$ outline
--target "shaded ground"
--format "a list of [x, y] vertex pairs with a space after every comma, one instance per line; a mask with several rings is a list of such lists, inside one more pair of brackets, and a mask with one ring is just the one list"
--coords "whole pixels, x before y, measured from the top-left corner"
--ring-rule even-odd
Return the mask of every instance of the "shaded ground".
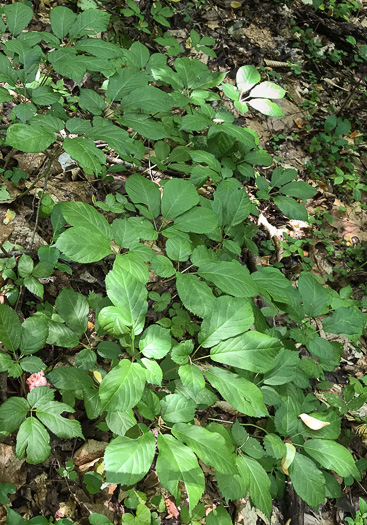
[[[366, 188], [360, 188], [361, 199], [355, 201], [357, 180], [364, 185], [367, 164], [365, 139], [367, 127], [366, 60], [353, 65], [356, 47], [345, 40], [350, 35], [362, 44], [367, 41], [367, 4], [349, 16], [350, 21], [332, 17], [301, 3], [259, 2], [236, 2], [208, 0], [204, 3], [175, 2], [176, 13], [171, 19], [171, 32], [185, 47], [188, 55], [202, 59], [215, 70], [228, 71], [228, 78], [234, 82], [237, 69], [246, 63], [259, 67], [264, 78], [277, 82], [287, 90], [289, 96], [280, 102], [285, 118], [273, 119], [249, 113], [245, 116], [236, 113], [237, 122], [257, 131], [263, 148], [272, 153], [279, 166], [296, 168], [304, 180], [316, 180], [320, 190], [307, 211], [320, 220], [315, 229], [295, 221], [288, 222], [270, 206], [262, 210], [263, 218], [257, 240], [262, 261], [283, 263], [288, 277], [298, 274], [306, 256], [315, 266], [313, 272], [329, 276], [331, 287], [336, 279], [352, 286], [357, 298], [359, 285], [366, 282], [367, 273], [364, 266], [367, 237]], [[83, 412], [74, 414], [82, 422], [89, 452], [80, 460], [82, 441], [54, 440], [54, 453], [43, 465], [33, 466], [16, 459], [11, 436], [0, 446], [0, 481], [14, 483], [19, 489], [11, 507], [26, 518], [39, 514], [78, 521], [85, 525], [91, 512], [105, 513], [113, 522], [123, 510], [121, 502], [125, 495], [109, 487], [94, 497], [85, 491], [81, 483], [62, 479], [57, 471], [73, 456], [79, 477], [102, 458], [108, 434], [92, 426]], [[97, 180], [88, 180], [80, 170], [65, 169], [58, 165], [48, 185], [47, 192], [55, 201], [74, 200], [92, 203], [92, 198], [103, 201], [106, 194], [122, 185], [124, 179], [116, 177], [108, 186]], [[341, 501], [328, 503], [318, 512], [300, 506], [296, 517], [285, 502], [275, 502], [274, 523], [283, 524], [290, 517], [293, 523], [324, 524], [339, 523], [356, 508], [357, 496], [366, 494], [367, 485], [364, 480], [359, 487], [347, 488]], [[36, 222], [36, 197], [43, 184], [41, 180], [15, 207], [16, 219], [0, 229], [0, 244], [8, 240], [25, 246], [31, 240]], [[84, 269], [75, 265], [72, 279], [60, 271], [45, 285], [48, 298], [55, 298], [67, 281], [79, 292], [102, 291], [107, 262]], [[137, 31], [131, 18], [119, 17], [119, 2], [103, 2], [103, 6], [115, 15], [107, 38], [125, 44], [138, 38], [149, 47], [159, 49], [150, 36]], [[366, 343], [358, 352], [346, 343], [342, 366], [328, 378], [338, 385], [347, 383], [349, 373], [361, 378], [367, 370]], [[16, 154], [7, 159], [9, 148], [2, 147], [2, 164], [18, 167], [32, 176], [23, 188], [9, 185], [12, 198], [29, 187], [46, 158], [43, 154]], [[343, 136], [347, 143], [333, 152], [319, 134], [324, 130], [324, 121], [330, 112], [335, 112], [339, 118], [349, 120], [351, 127]], [[189, 34], [190, 29], [215, 38], [217, 59], [203, 56], [190, 47]], [[243, 501], [231, 509], [235, 522], [249, 524], [269, 522], [247, 502]], [[35, 3], [34, 30], [47, 30], [49, 7], [71, 4], [43, 0]], [[344, 422], [351, 432], [350, 447], [359, 459], [366, 455], [366, 443], [352, 432], [367, 415], [361, 408], [361, 421]], [[49, 242], [52, 230], [48, 218], [39, 221], [33, 249]], [[54, 350], [39, 352], [46, 365], [58, 362], [71, 363], [76, 349], [56, 356]], [[222, 501], [208, 470], [205, 500], [209, 509]], [[162, 490], [153, 471], [137, 488], [149, 494]], [[8, 379], [8, 396], [26, 393], [26, 383]], [[161, 29], [148, 15], [151, 3], [142, 0], [139, 4], [154, 35]], [[345, 173], [354, 167], [355, 179], [336, 185], [336, 166]], [[234, 417], [220, 405], [204, 416], [229, 420]], [[175, 524], [175, 506], [160, 514], [163, 523]], [[11, 104], [3, 104], [3, 123], [6, 124]], [[10, 204], [0, 204], [1, 220], [5, 215]], [[32, 298], [25, 293], [24, 305]], [[297, 249], [288, 249], [298, 241]]]

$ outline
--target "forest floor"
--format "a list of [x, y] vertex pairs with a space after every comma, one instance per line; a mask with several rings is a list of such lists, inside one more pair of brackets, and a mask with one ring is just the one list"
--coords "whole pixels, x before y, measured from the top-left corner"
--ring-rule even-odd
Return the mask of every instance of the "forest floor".
[[[175, 9], [168, 31], [185, 47], [188, 56], [202, 60], [214, 71], [228, 71], [227, 81], [234, 82], [238, 67], [249, 64], [256, 66], [263, 78], [281, 85], [288, 93], [279, 103], [285, 117], [273, 118], [253, 113], [235, 113], [236, 122], [256, 131], [262, 147], [273, 155], [276, 165], [297, 169], [302, 180], [316, 182], [319, 188], [318, 197], [310, 201], [308, 210], [315, 224], [288, 221], [270, 206], [263, 209], [263, 223], [257, 238], [262, 263], [281, 263], [288, 277], [298, 272], [305, 261], [313, 264], [313, 273], [328, 277], [329, 285], [338, 280], [338, 286], [351, 286], [355, 298], [363, 296], [360, 286], [366, 283], [367, 215], [365, 190], [357, 184], [366, 184], [367, 156], [367, 93], [366, 89], [367, 61], [354, 65], [355, 46], [346, 39], [351, 36], [362, 45], [367, 43], [367, 3], [360, 4], [353, 12], [353, 2], [327, 2], [324, 10], [316, 10], [307, 1], [265, 1], [193, 0], [189, 2], [163, 2]], [[58, 475], [57, 469], [72, 457], [79, 475], [102, 458], [105, 444], [102, 431], [96, 435], [93, 426], [83, 429], [88, 440], [81, 450], [81, 440], [64, 440], [49, 460], [41, 465], [30, 465], [16, 458], [11, 440], [0, 443], [0, 481], [14, 483], [19, 491], [11, 507], [27, 519], [40, 511], [57, 519], [63, 517], [86, 525], [90, 512], [108, 513], [113, 516], [115, 502], [107, 489], [95, 497], [85, 492], [81, 486]], [[59, 164], [48, 184], [47, 192], [54, 201], [75, 200], [92, 203], [92, 199], [102, 200], [121, 179], [107, 184], [86, 178], [78, 169], [63, 169]], [[114, 15], [106, 39], [128, 46], [132, 41], [139, 40], [152, 49], [160, 49], [153, 39], [162, 29], [150, 16], [151, 1], [141, 0], [138, 4], [152, 31], [151, 36], [133, 27], [136, 20], [119, 15], [121, 2], [82, 0], [77, 5], [82, 8], [90, 1]], [[291, 524], [322, 525], [341, 523], [355, 512], [358, 496], [367, 496], [367, 481], [363, 481], [357, 486], [349, 487], [338, 501], [332, 500], [316, 511], [306, 506], [302, 516], [292, 519]], [[17, 207], [14, 221], [0, 227], [0, 244], [10, 241], [24, 246], [34, 233], [36, 197], [43, 185], [41, 181]], [[367, 346], [364, 338], [358, 348], [346, 345], [341, 366], [328, 377], [336, 388], [347, 383], [350, 377], [363, 378], [367, 371]], [[359, 420], [344, 420], [351, 436], [349, 447], [358, 458], [366, 458], [367, 446], [366, 428], [367, 406], [359, 409]], [[59, 279], [65, 279], [82, 292], [91, 289], [101, 293], [101, 267], [67, 276], [60, 272]], [[72, 2], [38, 0], [34, 2], [34, 30], [48, 30], [50, 8], [59, 5], [73, 6]], [[33, 181], [32, 175], [45, 160], [44, 153], [19, 153], [12, 157], [10, 166], [16, 166], [31, 175], [28, 185]], [[239, 503], [237, 523], [251, 525], [270, 522], [245, 500]], [[191, 47], [189, 36], [192, 28], [201, 36], [214, 37], [216, 58], [198, 52]], [[276, 500], [271, 524], [286, 524], [289, 517], [284, 502]], [[324, 129], [324, 120], [334, 112], [346, 128], [340, 135]], [[35, 248], [50, 241], [50, 224], [44, 219], [37, 229]], [[204, 500], [208, 506], [221, 500], [215, 486], [208, 481]], [[175, 507], [159, 514], [164, 524], [182, 523], [174, 517]], [[54, 298], [64, 282], [45, 282], [46, 293]], [[138, 489], [147, 492], [155, 489], [156, 478], [149, 475]], [[26, 386], [16, 379], [9, 383], [15, 395]], [[9, 207], [8, 203], [0, 204], [1, 222]], [[12, 198], [25, 189], [13, 186]], [[4, 123], [11, 108], [4, 104]], [[341, 134], [344, 141], [341, 147], [337, 142]], [[0, 510], [0, 525], [6, 521]], [[343, 10], [344, 5], [344, 18], [337, 15]]]

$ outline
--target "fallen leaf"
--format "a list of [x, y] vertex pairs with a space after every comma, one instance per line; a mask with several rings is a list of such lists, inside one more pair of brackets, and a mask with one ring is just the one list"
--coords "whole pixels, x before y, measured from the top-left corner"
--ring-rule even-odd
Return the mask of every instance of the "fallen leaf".
[[328, 422], [322, 421], [307, 414], [303, 413], [298, 416], [306, 426], [313, 430], [319, 430], [326, 426], [331, 424]]

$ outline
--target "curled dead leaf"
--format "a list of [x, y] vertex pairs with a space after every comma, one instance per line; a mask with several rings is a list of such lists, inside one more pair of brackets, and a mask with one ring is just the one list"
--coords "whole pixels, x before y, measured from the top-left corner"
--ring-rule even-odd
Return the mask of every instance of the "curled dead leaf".
[[286, 453], [283, 457], [281, 461], [281, 464], [283, 472], [287, 475], [289, 475], [288, 469], [289, 467], [292, 463], [294, 459], [296, 451], [295, 447], [290, 443], [285, 443], [286, 449]]
[[330, 425], [330, 423], [325, 421], [322, 421], [307, 414], [303, 413], [298, 416], [306, 426], [313, 430], [319, 430], [328, 425]]

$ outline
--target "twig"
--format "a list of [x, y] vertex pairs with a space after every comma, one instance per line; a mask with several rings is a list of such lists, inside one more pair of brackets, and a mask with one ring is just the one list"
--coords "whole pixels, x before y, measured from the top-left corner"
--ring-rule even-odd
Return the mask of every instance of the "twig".
[[14, 256], [20, 256], [24, 254], [26, 254], [32, 256], [36, 255], [37, 252], [34, 250], [16, 250], [8, 252], [4, 251], [3, 253], [0, 253], [0, 259], [9, 258], [13, 257]]

